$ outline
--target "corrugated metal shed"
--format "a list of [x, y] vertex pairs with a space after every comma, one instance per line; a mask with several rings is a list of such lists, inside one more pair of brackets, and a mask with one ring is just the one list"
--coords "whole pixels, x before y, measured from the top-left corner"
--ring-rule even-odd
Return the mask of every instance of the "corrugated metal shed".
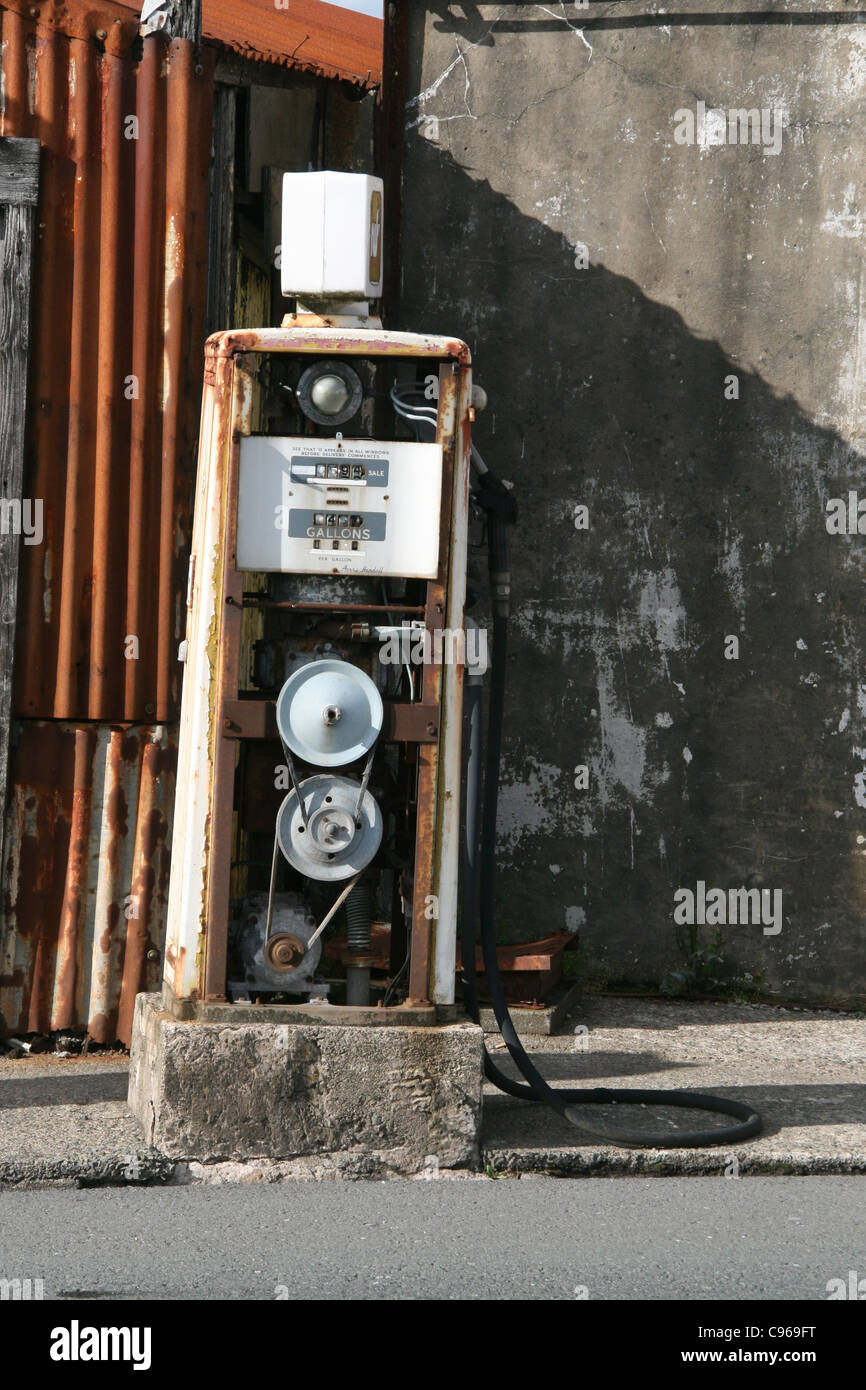
[[176, 729], [182, 667], [176, 658], [184, 627], [186, 566], [201, 384], [213, 54], [158, 35], [140, 42], [137, 15], [112, 3], [25, 4], [4, 0], [0, 7], [3, 135], [36, 136], [42, 148], [24, 495], [43, 500], [44, 541], [23, 547], [15, 674], [14, 733], [0, 925], [0, 1029], [86, 1028], [97, 1041], [128, 1040], [134, 993], [159, 980], [162, 939], [176, 755]]
[[379, 85], [382, 74], [383, 24], [381, 20], [316, 0], [283, 0], [282, 6], [273, 0], [203, 0], [203, 37], [230, 48], [247, 58], [301, 69], [367, 86]]

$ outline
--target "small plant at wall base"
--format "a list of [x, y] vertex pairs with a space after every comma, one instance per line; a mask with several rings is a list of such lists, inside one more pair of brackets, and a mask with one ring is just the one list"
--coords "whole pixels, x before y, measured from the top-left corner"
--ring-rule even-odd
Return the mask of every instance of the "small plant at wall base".
[[728, 996], [733, 1003], [740, 1004], [754, 1003], [762, 1000], [771, 998], [771, 994], [767, 989], [764, 977], [761, 972], [755, 972], [736, 977], [730, 983], [728, 987]]
[[717, 928], [709, 942], [702, 942], [699, 924], [685, 924], [676, 926], [676, 940], [684, 959], [683, 966], [665, 973], [660, 988], [663, 994], [672, 997], [697, 995], [701, 996], [722, 991], [725, 986], [716, 974], [723, 963], [722, 948], [723, 940], [721, 930]]

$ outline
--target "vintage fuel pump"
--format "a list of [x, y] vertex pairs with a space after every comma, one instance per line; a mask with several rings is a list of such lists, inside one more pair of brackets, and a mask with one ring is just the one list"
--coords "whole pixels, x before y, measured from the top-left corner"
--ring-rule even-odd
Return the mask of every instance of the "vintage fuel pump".
[[[382, 261], [381, 186], [377, 179], [348, 174], [285, 175], [282, 288], [306, 305], [277, 329], [217, 334], [207, 344], [165, 977], [165, 1006], [181, 1019], [206, 1002], [268, 1000], [288, 1006], [329, 999], [332, 1007], [380, 1008], [447, 1013], [454, 1001], [468, 477], [471, 372], [467, 347], [457, 340], [383, 331], [364, 303], [379, 294]], [[337, 919], [345, 921], [345, 989], [319, 979], [324, 929]], [[397, 987], [371, 995], [370, 972], [378, 959]], [[373, 926], [387, 923], [388, 961], [374, 953]], [[432, 660], [443, 645], [454, 660]], [[420, 440], [416, 422], [431, 426]]]
[[454, 1020], [464, 665], [464, 623], [472, 386], [469, 350], [459, 339], [383, 330], [368, 304], [381, 294], [382, 183], [364, 175], [325, 172], [284, 176], [282, 291], [299, 302], [280, 328], [217, 333], [206, 344], [163, 993], [137, 999], [129, 1098], [150, 1139], [171, 1154], [281, 1157], [344, 1147], [395, 1151], [412, 1171], [431, 1153], [464, 1164], [475, 1152], [481, 1088], [481, 1030]]
[[[346, 1143], [398, 1150], [409, 1168], [430, 1151], [461, 1164], [476, 1157], [482, 1073], [512, 1095], [544, 1101], [594, 1137], [641, 1146], [728, 1142], [754, 1134], [761, 1121], [746, 1104], [680, 1092], [565, 1090], [548, 1086], [519, 1045], [498, 979], [493, 909], [495, 829], [510, 581], [506, 535], [514, 504], [469, 440], [475, 405], [468, 348], [458, 339], [384, 330], [368, 306], [381, 293], [382, 188], [367, 176], [326, 172], [284, 176], [282, 289], [299, 303], [280, 328], [221, 332], [207, 342], [192, 553], [163, 997], [138, 996], [129, 1098], [150, 1139], [171, 1154], [233, 1156], [303, 1154]], [[487, 514], [493, 619], [493, 660], [482, 807], [481, 702], [478, 627], [464, 622], [470, 463], [478, 506]], [[733, 1115], [740, 1125], [693, 1135], [604, 1135], [578, 1118], [578, 1106], [616, 1101], [703, 1108]], [[488, 986], [504, 1039], [528, 1085], [504, 1077], [484, 1053], [474, 983], [478, 909]], [[466, 665], [471, 670], [465, 843], [461, 846], [462, 712]], [[473, 1023], [455, 1022], [455, 966], [461, 855], [463, 1001]]]

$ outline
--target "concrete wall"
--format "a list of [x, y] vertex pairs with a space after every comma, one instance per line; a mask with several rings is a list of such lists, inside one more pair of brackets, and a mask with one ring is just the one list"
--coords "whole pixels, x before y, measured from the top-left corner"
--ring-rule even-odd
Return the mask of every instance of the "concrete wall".
[[[688, 26], [638, 5], [413, 4], [408, 5], [409, 38], [401, 314], [391, 326], [457, 332], [467, 339], [491, 403], [474, 436], [488, 462], [514, 485], [520, 505], [500, 836], [502, 938], [579, 926], [587, 969], [609, 980], [654, 983], [686, 962], [673, 917], [677, 889], [756, 887], [781, 896], [781, 928], [725, 924], [719, 979], [793, 998], [837, 1000], [866, 997], [866, 631], [863, 535], [828, 533], [827, 503], [859, 489], [866, 514], [866, 277], [864, 273], [866, 29], [810, 6], [803, 23], [753, 21], [740, 0], [704, 7]], [[762, 132], [710, 117], [685, 141], [701, 101], [709, 108], [765, 110]]]

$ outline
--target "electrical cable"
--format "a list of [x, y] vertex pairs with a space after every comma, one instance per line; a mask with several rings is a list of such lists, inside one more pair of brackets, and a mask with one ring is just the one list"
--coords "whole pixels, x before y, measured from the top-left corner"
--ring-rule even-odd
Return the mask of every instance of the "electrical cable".
[[[415, 687], [414, 676], [411, 666], [408, 662], [403, 664], [403, 668], [408, 678], [410, 689], [410, 703], [415, 703]], [[386, 607], [386, 614], [389, 624], [395, 625], [393, 616], [391, 612], [387, 610], [387, 606], [389, 602], [386, 580], [382, 579], [381, 584], [382, 594]], [[402, 674], [398, 679], [394, 694], [396, 694], [402, 679]]]
[[[506, 677], [506, 651], [510, 582], [506, 527], [516, 516], [515, 504], [504, 484], [488, 471], [481, 475], [476, 498], [488, 514], [489, 566], [494, 607], [491, 682], [484, 767], [484, 786], [480, 857], [476, 871], [477, 809], [467, 816], [464, 861], [465, 878], [461, 917], [461, 937], [464, 1002], [472, 1020], [479, 1022], [476, 962], [478, 899], [480, 895], [481, 943], [487, 984], [496, 1020], [510, 1055], [527, 1084], [517, 1083], [500, 1071], [484, 1047], [484, 1067], [487, 1078], [509, 1096], [546, 1103], [573, 1126], [602, 1143], [629, 1148], [677, 1148], [730, 1145], [754, 1137], [761, 1129], [761, 1116], [747, 1103], [688, 1091], [596, 1088], [572, 1089], [551, 1088], [522, 1047], [509, 1012], [498, 967], [494, 897], [496, 878], [496, 825]], [[669, 1133], [606, 1132], [584, 1122], [578, 1108], [592, 1104], [659, 1105], [721, 1113], [739, 1120], [739, 1124], [688, 1133], [676, 1130]], [[476, 808], [481, 751], [476, 744], [474, 758], [470, 749], [470, 764], [476, 784], [468, 795], [468, 804]], [[472, 730], [480, 720], [480, 691], [467, 683]]]
[[417, 439], [420, 439], [419, 425], [429, 426], [435, 432], [438, 419], [438, 407], [410, 401], [407, 397], [421, 395], [424, 401], [423, 388], [411, 383], [395, 383], [391, 388], [389, 394], [394, 410], [401, 418], [409, 422]]

